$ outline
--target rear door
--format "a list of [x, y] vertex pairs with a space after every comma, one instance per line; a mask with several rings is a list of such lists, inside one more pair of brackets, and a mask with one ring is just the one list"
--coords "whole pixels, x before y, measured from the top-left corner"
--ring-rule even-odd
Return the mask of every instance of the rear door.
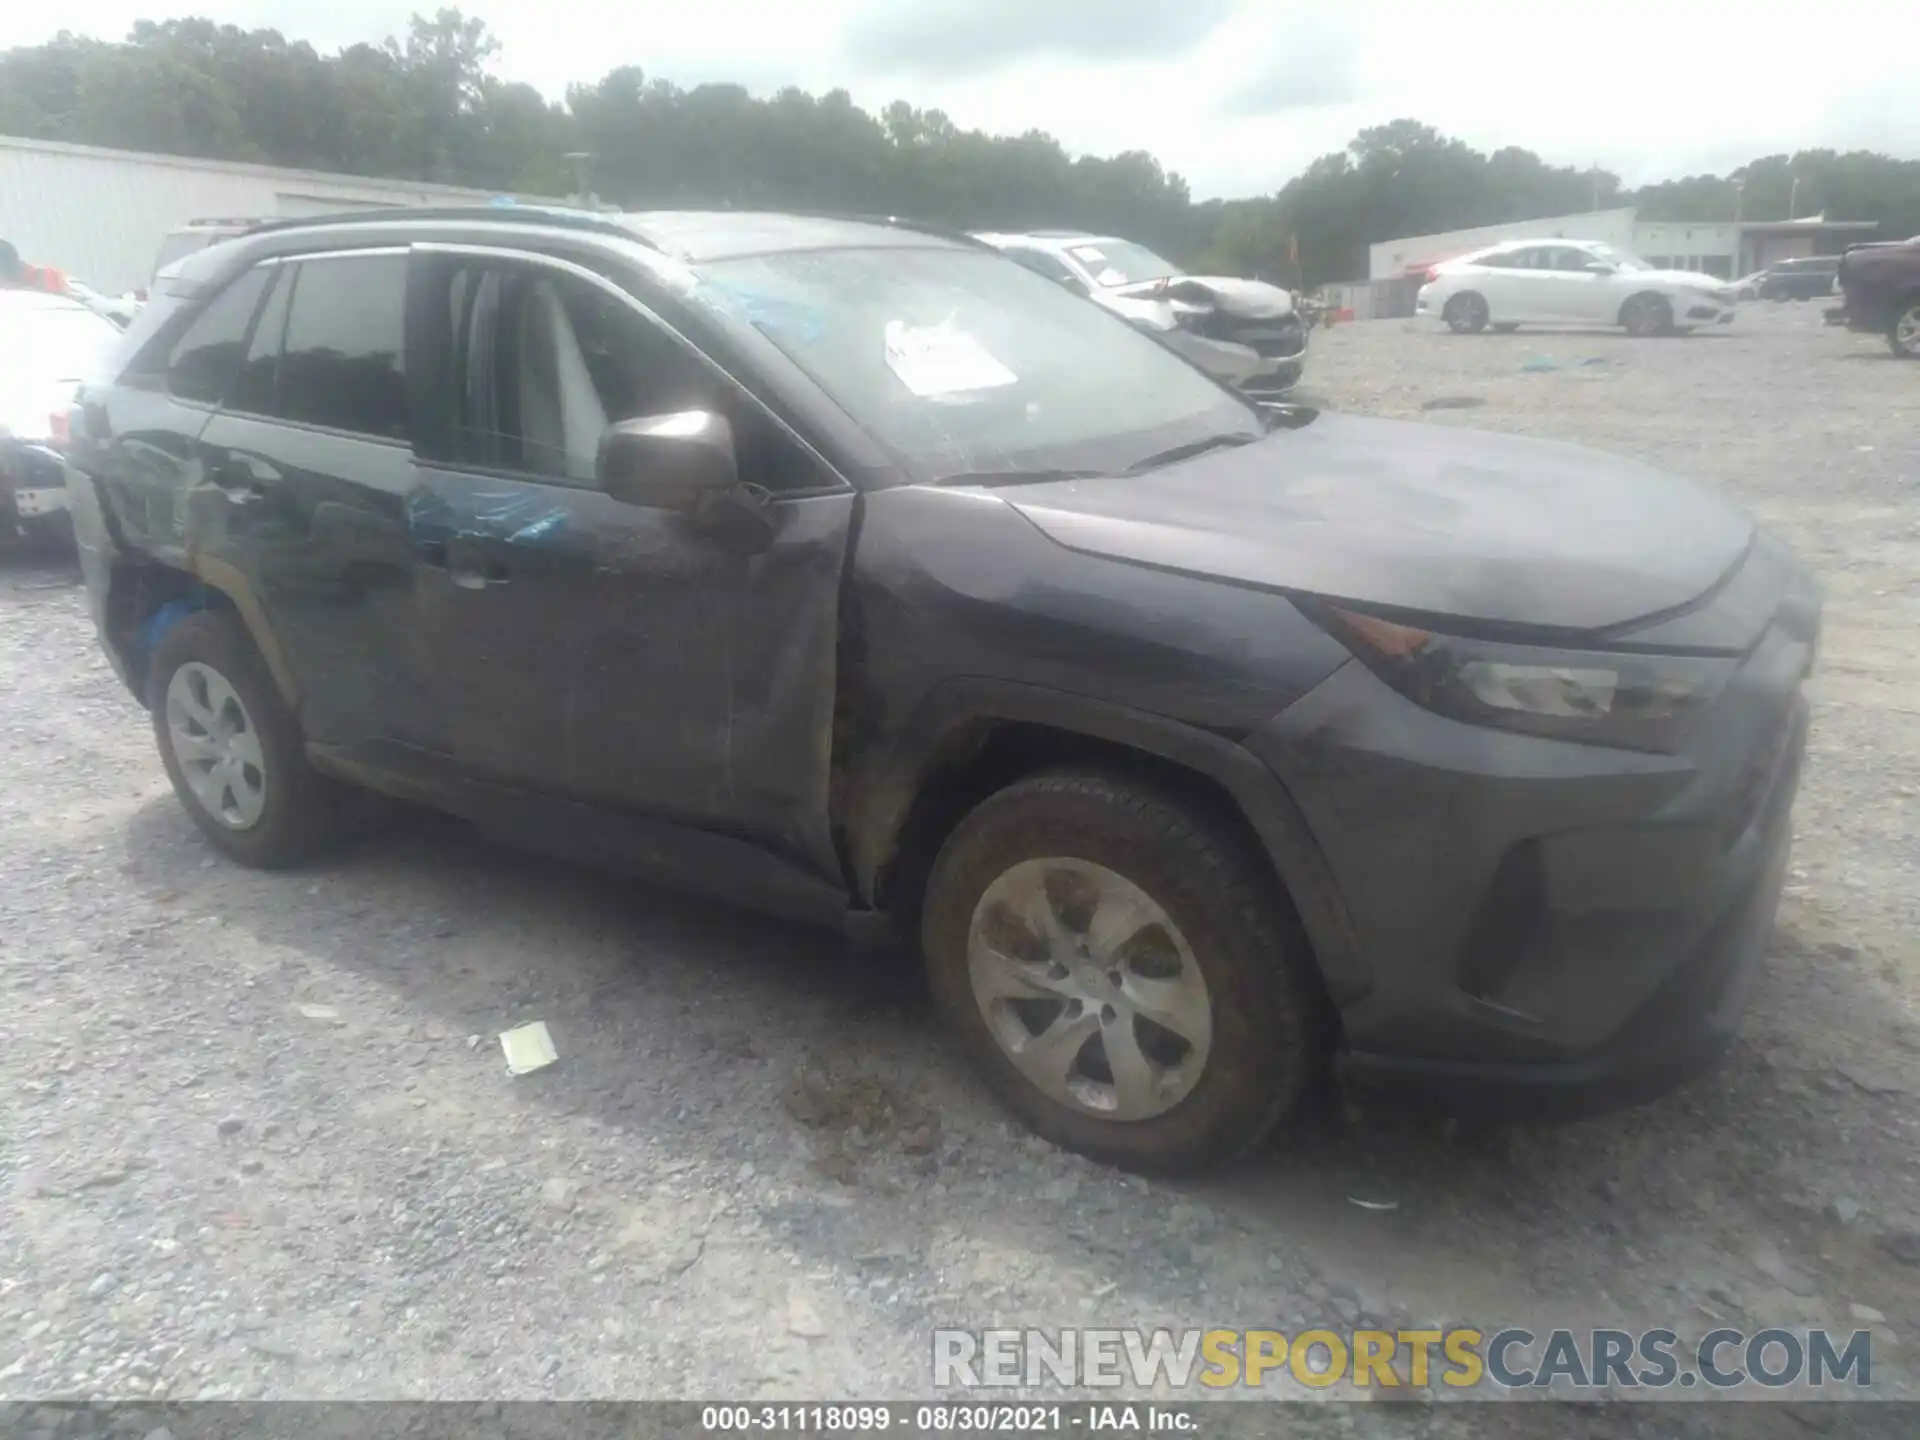
[[1465, 288], [1477, 289], [1486, 297], [1493, 320], [1500, 323], [1532, 321], [1542, 318], [1537, 309], [1538, 299], [1533, 286], [1531, 249], [1518, 249], [1491, 254], [1475, 262], [1475, 271]]
[[[195, 506], [207, 497], [196, 496], [198, 437], [225, 396], [244, 355], [254, 321], [274, 275], [267, 269], [244, 272], [206, 302], [173, 341], [135, 336], [130, 343], [139, 348], [112, 385], [90, 388], [81, 397], [85, 436], [75, 459], [98, 489], [100, 501], [127, 543], [165, 562], [184, 568], [188, 562], [188, 537]], [[156, 303], [154, 321], [160, 322], [159, 307], [177, 304], [170, 298]]]
[[308, 741], [349, 750], [383, 740], [426, 744], [432, 737], [429, 714], [420, 702], [419, 675], [433, 660], [419, 645], [404, 515], [412, 474], [406, 387], [402, 365], [406, 251], [368, 248], [263, 265], [272, 281], [224, 403], [199, 436], [200, 542], [219, 564], [237, 572], [257, 601], [294, 681], [297, 713]]
[[[468, 776], [748, 838], [832, 876], [839, 869], [827, 823], [840, 587], [854, 494], [808, 447], [638, 299], [605, 276], [553, 257], [472, 247], [420, 245], [415, 249], [410, 347], [422, 424], [418, 475], [405, 516], [414, 557], [422, 643], [433, 655], [429, 687], [445, 751]], [[599, 439], [612, 421], [699, 407], [722, 411], [734, 425], [742, 479], [770, 492], [778, 515], [777, 535], [757, 554], [727, 550], [679, 514], [622, 503], [601, 491], [594, 474]]]
[[1594, 258], [1589, 252], [1574, 246], [1559, 245], [1543, 248], [1539, 253], [1557, 318], [1568, 322], [1616, 324], [1618, 307], [1613, 298], [1611, 277], [1588, 269]]

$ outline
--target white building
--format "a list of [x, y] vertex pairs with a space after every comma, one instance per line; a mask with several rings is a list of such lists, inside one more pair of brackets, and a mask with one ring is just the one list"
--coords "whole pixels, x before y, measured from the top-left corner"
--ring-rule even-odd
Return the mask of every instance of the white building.
[[0, 237], [11, 241], [25, 261], [52, 266], [106, 294], [116, 294], [148, 285], [162, 236], [196, 219], [223, 217], [270, 218], [389, 206], [486, 203], [497, 193], [440, 185], [131, 152], [0, 136]]
[[1604, 242], [1662, 268], [1702, 271], [1725, 278], [1746, 274], [1788, 257], [1836, 252], [1871, 235], [1878, 226], [1872, 221], [1830, 222], [1820, 216], [1772, 222], [1639, 221], [1634, 207], [1529, 220], [1387, 241], [1369, 247], [1369, 280], [1392, 280], [1462, 254], [1508, 239], [1574, 239]]

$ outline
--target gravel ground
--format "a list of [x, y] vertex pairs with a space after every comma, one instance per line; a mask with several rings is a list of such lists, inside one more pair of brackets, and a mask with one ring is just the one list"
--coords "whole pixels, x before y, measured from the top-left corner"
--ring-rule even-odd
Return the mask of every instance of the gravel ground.
[[[1659, 342], [1574, 333], [1456, 338], [1407, 321], [1356, 325], [1316, 338], [1306, 390], [1345, 409], [1431, 419], [1592, 442], [1724, 485], [1796, 544], [1829, 588], [1828, 628], [1791, 885], [1743, 1040], [1726, 1069], [1652, 1108], [1571, 1127], [1473, 1132], [1389, 1110], [1325, 1116], [1236, 1173], [1178, 1185], [1121, 1177], [1025, 1137], [990, 1106], [941, 1037], [912, 974], [814, 935], [489, 846], [426, 816], [297, 875], [254, 874], [212, 857], [167, 790], [144, 717], [98, 656], [74, 574], [54, 562], [0, 561], [0, 1396], [26, 1397], [871, 1397], [927, 1394], [932, 1325], [1042, 1325], [1653, 1325], [1872, 1324], [1878, 1388], [1903, 1392], [1920, 1327], [1920, 946], [1920, 645], [1920, 372], [1800, 306], [1754, 307], [1730, 331]], [[552, 1027], [563, 1063], [508, 1079], [493, 1036], [536, 1017]]]

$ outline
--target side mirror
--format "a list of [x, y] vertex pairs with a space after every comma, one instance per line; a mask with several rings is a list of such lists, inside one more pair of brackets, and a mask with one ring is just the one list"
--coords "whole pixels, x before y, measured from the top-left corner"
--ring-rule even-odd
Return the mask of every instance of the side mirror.
[[700, 409], [636, 418], [616, 423], [603, 432], [597, 456], [596, 475], [605, 491], [616, 500], [640, 506], [695, 513], [738, 485], [737, 459], [731, 426], [724, 416]]
[[1085, 297], [1090, 297], [1092, 292], [1088, 284], [1077, 276], [1068, 275], [1061, 277], [1060, 281], [1062, 285], [1075, 293]]
[[1588, 273], [1607, 275], [1616, 274], [1614, 266], [1604, 261], [1596, 260], [1590, 260], [1581, 267]]

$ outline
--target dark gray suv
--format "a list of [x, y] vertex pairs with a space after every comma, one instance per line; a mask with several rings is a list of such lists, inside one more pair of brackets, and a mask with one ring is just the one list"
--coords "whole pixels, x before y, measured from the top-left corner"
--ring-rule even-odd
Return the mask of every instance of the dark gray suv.
[[1332, 1053], [1360, 1077], [1413, 1080], [1426, 1095], [1548, 1115], [1647, 1098], [1714, 1057], [1729, 1040], [1778, 903], [1820, 601], [1788, 554], [1720, 500], [1646, 467], [1556, 444], [1251, 404], [1108, 313], [972, 241], [899, 224], [741, 213], [603, 217], [486, 208], [269, 225], [186, 260], [130, 331], [113, 380], [83, 392], [72, 422], [72, 501], [95, 618], [114, 668], [149, 709], [163, 761], [189, 815], [237, 860], [277, 867], [312, 853], [368, 789], [435, 805], [510, 839], [819, 922], [897, 927], [923, 947], [934, 994], [987, 1083], [1036, 1130], [1128, 1167], [1192, 1168], [1247, 1149], [1293, 1109]]

